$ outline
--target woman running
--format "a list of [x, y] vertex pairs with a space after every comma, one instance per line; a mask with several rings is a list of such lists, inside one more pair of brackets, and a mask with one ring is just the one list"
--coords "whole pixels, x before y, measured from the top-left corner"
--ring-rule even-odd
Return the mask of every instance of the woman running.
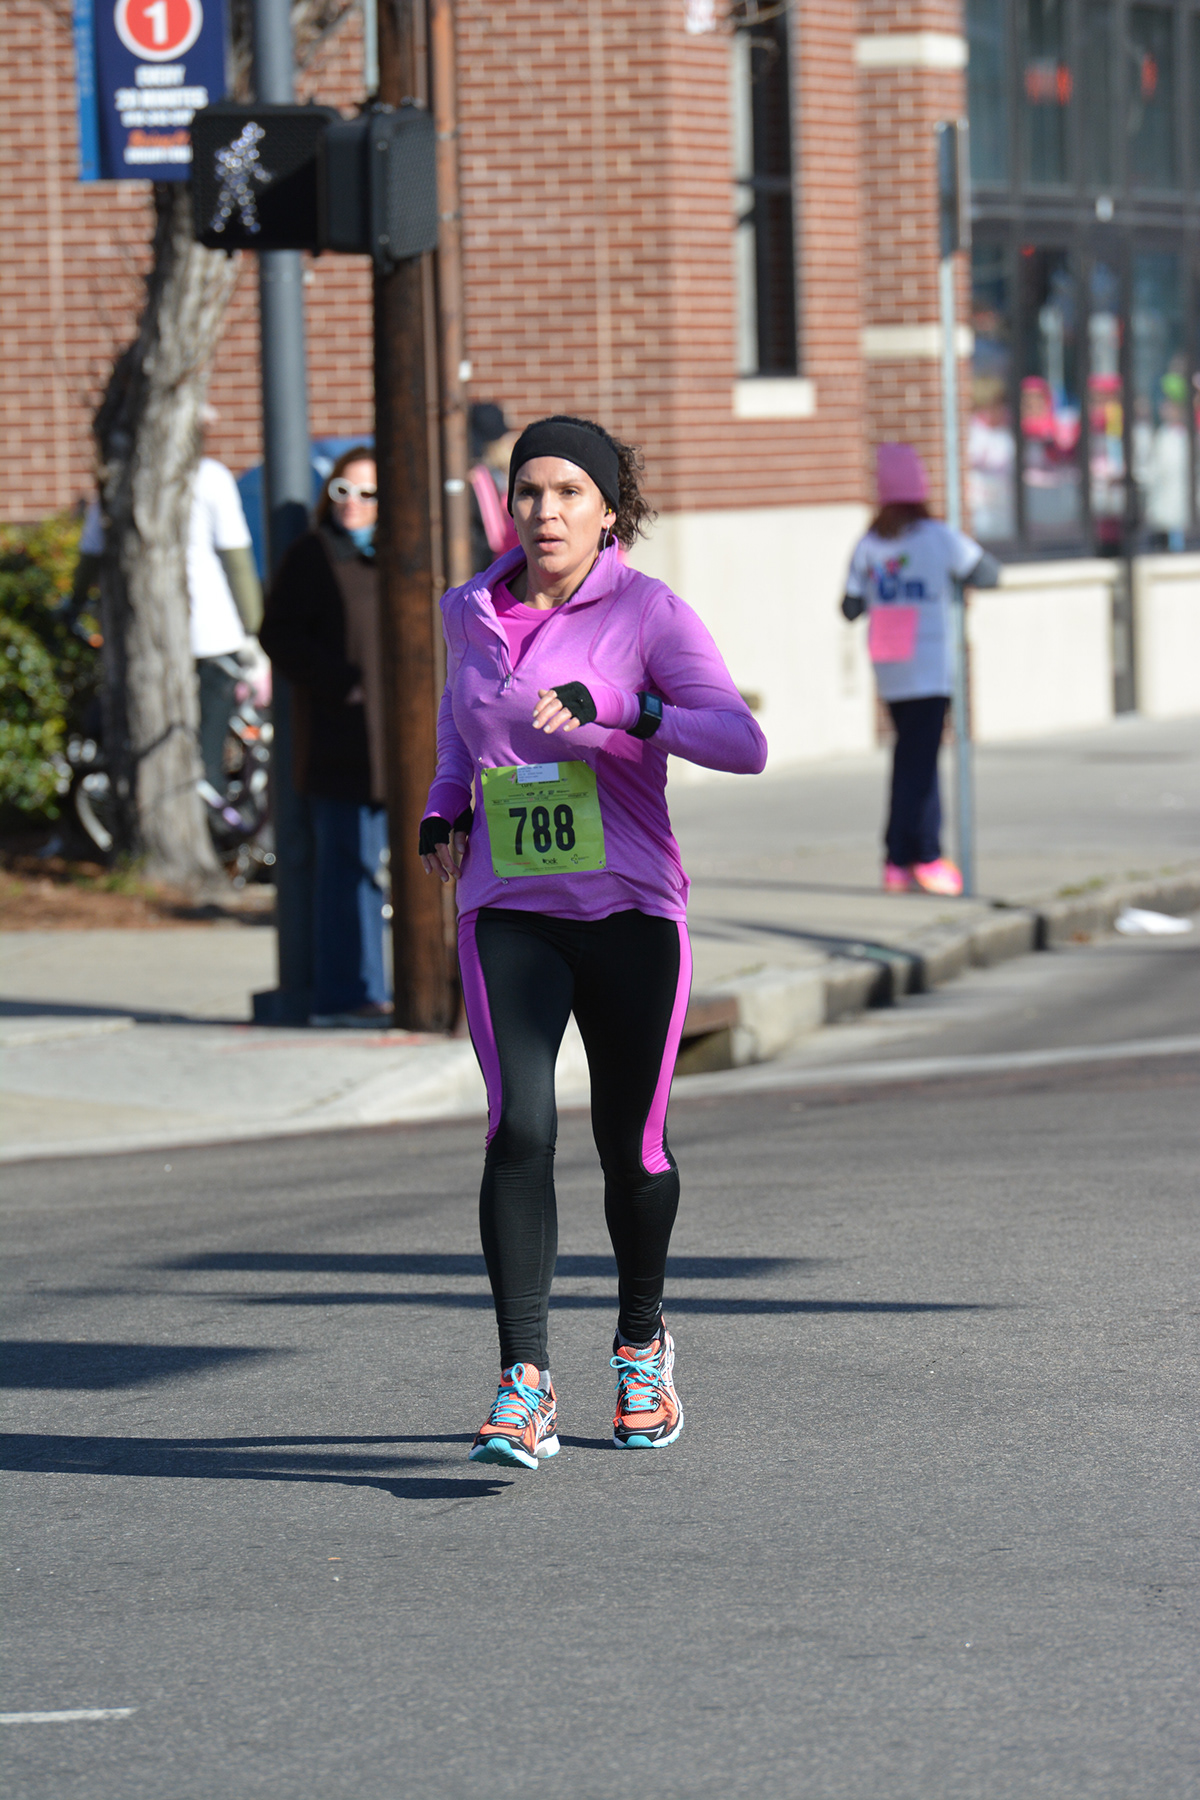
[[689, 996], [691, 961], [686, 922], [687, 884], [664, 800], [668, 752], [712, 769], [756, 773], [765, 765], [766, 743], [700, 619], [664, 585], [623, 564], [618, 546], [631, 546], [651, 514], [639, 488], [640, 455], [589, 421], [557, 415], [528, 426], [513, 449], [507, 494], [520, 545], [442, 601], [449, 670], [439, 716], [438, 763], [418, 846], [426, 872], [458, 880], [460, 966], [469, 1027], [488, 1089], [489, 1123], [480, 1203], [481, 1235], [499, 1326], [501, 1377], [496, 1402], [473, 1442], [471, 1459], [533, 1467], [559, 1450], [547, 1338], [548, 1304], [557, 1251], [555, 1062], [569, 1016], [575, 1013], [589, 1061], [593, 1131], [604, 1174], [606, 1220], [617, 1263], [619, 1308], [611, 1361], [618, 1374], [614, 1445], [659, 1448], [678, 1438], [684, 1418], [673, 1381], [674, 1345], [661, 1314], [667, 1249], [679, 1199], [679, 1177], [664, 1134], [668, 1097]]
[[1000, 565], [972, 539], [931, 517], [928, 506], [928, 477], [917, 452], [907, 443], [884, 443], [877, 450], [878, 513], [853, 553], [841, 610], [848, 621], [868, 612], [868, 645], [880, 698], [886, 701], [896, 733], [883, 873], [883, 889], [896, 892], [919, 888], [938, 895], [961, 895], [963, 877], [955, 864], [942, 856], [938, 756], [946, 712], [953, 686], [951, 611], [954, 579], [978, 587], [996, 586]]

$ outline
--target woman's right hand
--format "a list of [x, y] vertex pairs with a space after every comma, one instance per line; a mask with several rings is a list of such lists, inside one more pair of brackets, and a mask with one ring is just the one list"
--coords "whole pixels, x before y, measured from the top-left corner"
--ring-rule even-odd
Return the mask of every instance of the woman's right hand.
[[423, 868], [427, 874], [437, 873], [443, 883], [457, 879], [468, 843], [468, 832], [460, 827], [460, 821], [456, 820], [453, 829], [448, 821], [432, 814], [422, 821], [420, 830], [419, 853]]

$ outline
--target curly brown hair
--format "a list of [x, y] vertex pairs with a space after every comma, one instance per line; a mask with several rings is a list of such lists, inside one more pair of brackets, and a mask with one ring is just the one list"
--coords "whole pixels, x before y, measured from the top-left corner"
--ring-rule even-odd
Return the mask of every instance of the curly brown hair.
[[618, 459], [618, 504], [613, 534], [625, 549], [629, 549], [658, 515], [642, 494], [641, 482], [644, 472], [644, 460], [640, 449], [616, 438], [595, 421], [571, 415], [552, 415], [556, 420], [583, 428], [603, 438], [615, 449]]
[[932, 516], [927, 504], [919, 502], [889, 502], [881, 507], [868, 528], [876, 536], [886, 539], [897, 538], [916, 524]]

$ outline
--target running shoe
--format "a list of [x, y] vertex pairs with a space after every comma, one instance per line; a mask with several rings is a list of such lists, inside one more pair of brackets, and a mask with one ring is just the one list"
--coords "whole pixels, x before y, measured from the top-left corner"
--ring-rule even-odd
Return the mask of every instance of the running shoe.
[[885, 892], [908, 892], [915, 886], [912, 869], [886, 862], [883, 871], [883, 888]]
[[613, 1444], [619, 1448], [663, 1448], [678, 1439], [683, 1426], [683, 1410], [673, 1382], [675, 1345], [663, 1321], [659, 1335], [649, 1346], [640, 1349], [615, 1343], [610, 1365], [617, 1370], [617, 1402], [614, 1420]]
[[917, 886], [927, 893], [945, 896], [961, 896], [963, 885], [961, 873], [955, 864], [944, 858], [939, 858], [933, 862], [913, 865], [912, 874]]
[[477, 1434], [469, 1454], [469, 1459], [487, 1463], [515, 1463], [536, 1470], [538, 1461], [558, 1454], [560, 1445], [556, 1430], [556, 1397], [548, 1376], [546, 1388], [538, 1385], [543, 1378], [535, 1364], [519, 1363], [502, 1372], [496, 1403]]

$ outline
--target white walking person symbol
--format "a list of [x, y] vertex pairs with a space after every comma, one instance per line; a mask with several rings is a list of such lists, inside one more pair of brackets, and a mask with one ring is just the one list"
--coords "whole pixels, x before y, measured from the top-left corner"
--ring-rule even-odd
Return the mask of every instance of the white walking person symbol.
[[221, 181], [221, 188], [210, 228], [215, 233], [223, 232], [235, 208], [239, 211], [242, 226], [248, 233], [258, 233], [261, 229], [256, 207], [256, 197], [252, 183], [266, 185], [272, 178], [259, 161], [258, 143], [266, 134], [261, 126], [251, 120], [233, 142], [215, 153], [216, 171]]

